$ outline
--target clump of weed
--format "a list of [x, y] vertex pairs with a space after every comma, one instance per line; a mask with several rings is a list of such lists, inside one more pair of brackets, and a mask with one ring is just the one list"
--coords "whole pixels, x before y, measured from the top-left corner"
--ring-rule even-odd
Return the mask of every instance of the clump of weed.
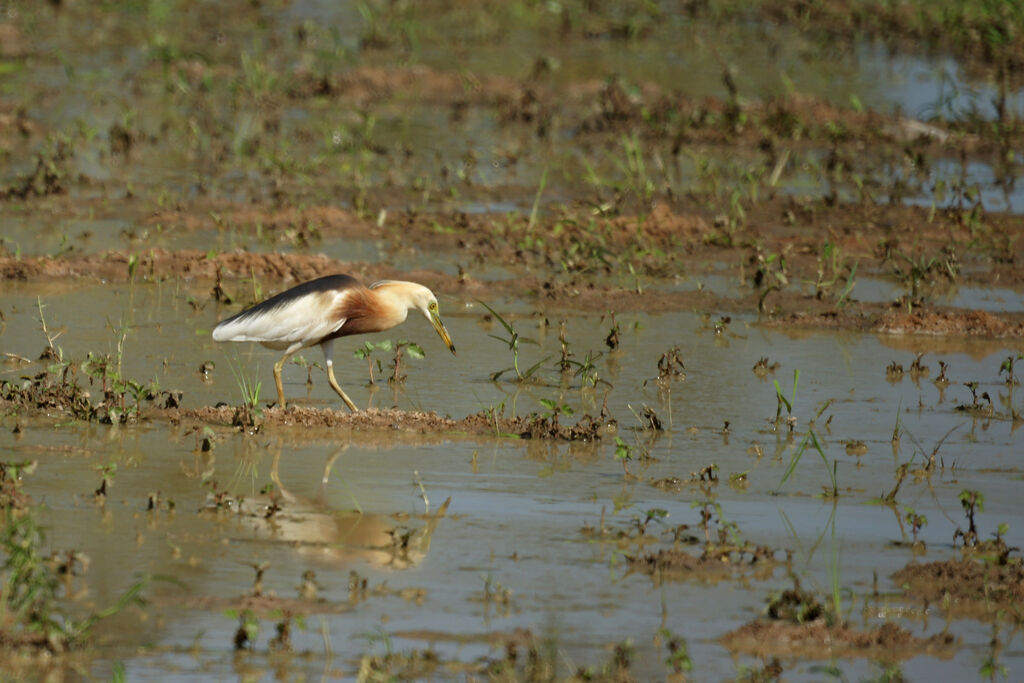
[[753, 283], [754, 288], [759, 291], [758, 312], [766, 312], [765, 301], [768, 295], [774, 291], [780, 291], [789, 285], [789, 273], [784, 253], [764, 253], [759, 247], [750, 257], [750, 264], [754, 270]]
[[365, 637], [372, 642], [381, 641], [385, 644], [385, 652], [381, 654], [364, 654], [360, 660], [357, 681], [431, 679], [442, 665], [440, 657], [432, 649], [395, 652], [392, 648], [390, 636], [373, 634]]
[[[136, 601], [145, 581], [140, 581], [131, 587], [114, 606], [79, 619], [71, 617], [59, 604], [62, 583], [59, 578], [61, 562], [50, 562], [42, 553], [45, 543], [44, 532], [37, 520], [34, 509], [28, 508], [18, 515], [9, 516], [0, 535], [0, 548], [5, 558], [2, 568], [3, 574], [0, 593], [3, 609], [0, 613], [0, 639], [6, 647], [37, 652], [63, 653], [81, 644], [97, 621], [115, 614], [129, 604]], [[66, 553], [66, 557], [77, 557], [78, 553]]]
[[886, 368], [886, 380], [892, 383], [901, 381], [904, 375], [905, 371], [902, 365], [897, 363], [896, 361], [892, 361]]
[[977, 416], [985, 417], [993, 415], [995, 408], [992, 400], [987, 391], [978, 394], [979, 384], [975, 381], [970, 381], [962, 383], [971, 391], [972, 396], [972, 400], [971, 404], [958, 404], [955, 408], [955, 410]]
[[507, 338], [492, 334], [488, 335], [506, 344], [513, 357], [513, 366], [492, 373], [489, 378], [496, 382], [505, 372], [514, 371], [516, 382], [526, 382], [531, 380], [548, 358], [546, 357], [525, 370], [521, 370], [519, 364], [520, 343], [539, 344], [534, 340], [521, 337], [514, 327], [485, 302], [478, 300], [502, 326], [506, 330]]
[[926, 516], [917, 512], [914, 508], [908, 506], [904, 506], [904, 519], [911, 528], [913, 540], [912, 542], [915, 549], [919, 548], [923, 550], [925, 546], [923, 541], [919, 540], [918, 535], [921, 529], [928, 524], [928, 520]]
[[403, 355], [405, 354], [412, 358], [419, 359], [424, 358], [424, 351], [418, 344], [405, 340], [401, 340], [393, 344], [394, 352], [394, 356], [389, 366], [392, 370], [392, 375], [388, 378], [388, 382], [395, 385], [403, 383], [407, 376], [402, 372], [403, 365]]
[[605, 339], [605, 342], [609, 349], [613, 351], [619, 348], [620, 342], [620, 326], [615, 319], [614, 313], [610, 313], [611, 321], [611, 328]]
[[0, 463], [0, 510], [9, 515], [26, 509], [31, 503], [31, 497], [23, 491], [22, 484], [23, 476], [34, 472], [38, 463], [34, 461], [21, 461], [17, 462], [5, 461]]
[[557, 404], [553, 401], [543, 400], [545, 407], [549, 409], [543, 414], [536, 414], [528, 418], [525, 429], [521, 434], [522, 438], [541, 439], [550, 439], [574, 441], [594, 441], [601, 439], [603, 420], [589, 415], [584, 415], [573, 425], [565, 425], [559, 424], [558, 416], [562, 414], [571, 414], [571, 410], [566, 404]]
[[958, 497], [960, 501], [968, 522], [968, 529], [965, 533], [959, 526], [954, 533], [953, 540], [955, 544], [958, 539], [962, 540], [964, 547], [973, 547], [977, 546], [979, 539], [975, 518], [976, 513], [980, 512], [984, 512], [984, 496], [980, 491], [964, 489], [960, 493]]
[[883, 259], [890, 263], [894, 275], [908, 291], [909, 299], [904, 299], [909, 309], [923, 302], [925, 294], [957, 282], [960, 274], [960, 263], [953, 245], [947, 245], [937, 254], [912, 253], [898, 250], [898, 245], [887, 244], [882, 247]]
[[763, 379], [767, 377], [767, 375], [772, 374], [781, 366], [779, 362], [770, 363], [768, 357], [761, 357], [755, 364], [752, 369], [754, 373], [758, 378]]
[[679, 346], [675, 346], [662, 354], [659, 359], [657, 364], [658, 370], [658, 381], [663, 383], [675, 380], [682, 380], [686, 378], [685, 367], [682, 358], [682, 354]]
[[807, 623], [828, 616], [827, 610], [813, 594], [801, 588], [798, 578], [793, 576], [794, 587], [773, 594], [769, 599], [764, 613], [771, 619], [787, 621], [793, 623]]
[[43, 197], [64, 193], [66, 189], [67, 171], [66, 166], [73, 153], [70, 140], [62, 136], [49, 139], [43, 151], [36, 154], [34, 169], [5, 187], [0, 187], [0, 201], [15, 199], [22, 200], [34, 197]]
[[76, 381], [72, 367], [66, 364], [58, 363], [43, 371], [28, 377], [22, 377], [19, 382], [4, 380], [0, 383], [0, 399], [9, 402], [22, 409], [56, 410], [69, 414], [77, 419], [88, 420], [98, 419], [99, 413], [90, 401], [90, 396]]

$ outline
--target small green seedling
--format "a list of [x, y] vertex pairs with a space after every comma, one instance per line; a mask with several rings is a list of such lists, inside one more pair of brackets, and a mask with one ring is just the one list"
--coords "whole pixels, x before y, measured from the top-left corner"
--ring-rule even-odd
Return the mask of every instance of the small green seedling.
[[913, 544], [918, 546], [918, 535], [920, 530], [927, 525], [928, 520], [925, 515], [917, 513], [912, 507], [904, 506], [904, 510], [905, 514], [904, 518], [907, 523], [912, 528]]
[[640, 517], [634, 517], [632, 521], [638, 532], [641, 536], [645, 534], [647, 528], [651, 521], [656, 521], [661, 522], [669, 517], [669, 511], [659, 508], [653, 508], [646, 511], [644, 518], [641, 521]]
[[968, 530], [965, 532], [958, 527], [954, 534], [954, 545], [958, 538], [962, 540], [965, 547], [970, 546], [976, 546], [978, 542], [978, 536], [975, 518], [976, 513], [980, 512], [984, 512], [984, 496], [980, 491], [974, 490], [963, 489], [958, 496], [960, 502], [968, 521]]
[[356, 348], [353, 354], [356, 358], [364, 359], [368, 362], [369, 378], [369, 385], [374, 384], [374, 362], [376, 361], [377, 372], [383, 375], [383, 367], [380, 359], [373, 359], [372, 354], [376, 351], [392, 351], [392, 342], [389, 340], [384, 340], [376, 343], [365, 341], [361, 347]]
[[411, 358], [420, 359], [424, 358], [425, 354], [423, 350], [418, 344], [405, 340], [401, 340], [393, 344], [395, 355], [391, 362], [392, 374], [388, 379], [389, 384], [399, 384], [405, 381], [406, 375], [402, 373], [403, 350]]
[[559, 403], [554, 400], [541, 398], [540, 403], [548, 410], [542, 416], [551, 420], [554, 427], [558, 426], [559, 415], [573, 415], [573, 410], [569, 405], [564, 403]]
[[520, 343], [527, 343], [539, 345], [536, 341], [520, 336], [513, 326], [485, 302], [476, 300], [482, 305], [496, 318], [508, 334], [507, 338], [492, 334], [490, 336], [506, 344], [513, 355], [513, 366], [495, 372], [490, 375], [491, 381], [497, 381], [505, 372], [514, 371], [517, 382], [524, 382], [529, 380], [549, 358], [546, 357], [523, 372], [519, 367], [519, 349]]
[[632, 460], [632, 448], [624, 441], [620, 437], [616, 436], [615, 439], [616, 444], [615, 451], [615, 458], [621, 462], [625, 473], [628, 477], [629, 474], [628, 467], [628, 461]]
[[[793, 408], [800, 373], [798, 368], [794, 372], [793, 386], [791, 394], [791, 398], [787, 400], [782, 391], [778, 380], [773, 380], [773, 384], [776, 391], [777, 405], [777, 411], [775, 421], [776, 425], [778, 425], [783, 406], [785, 406], [788, 417], [792, 418]], [[795, 421], [789, 421], [791, 432], [795, 424]]]
[[1008, 356], [1002, 363], [999, 369], [999, 375], [1006, 374], [1005, 382], [1007, 386], [1014, 386], [1018, 383], [1014, 375], [1014, 369], [1015, 361], [1018, 360], [1024, 359], [1024, 354], [1019, 353], [1014, 356]]

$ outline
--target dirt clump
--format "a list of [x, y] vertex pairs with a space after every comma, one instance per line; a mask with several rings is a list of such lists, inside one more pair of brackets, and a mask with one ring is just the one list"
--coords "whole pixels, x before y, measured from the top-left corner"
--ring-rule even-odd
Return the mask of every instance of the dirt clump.
[[96, 416], [96, 409], [91, 402], [89, 393], [75, 382], [57, 381], [51, 373], [43, 371], [18, 383], [5, 380], [0, 383], [0, 404], [8, 404], [18, 411], [35, 410], [49, 413], [55, 411], [88, 421]]
[[996, 618], [999, 613], [1008, 613], [1017, 621], [1024, 621], [1024, 616], [1019, 607], [1024, 599], [1024, 558], [1008, 556], [1004, 551], [991, 561], [969, 557], [924, 563], [910, 563], [892, 575], [892, 579], [903, 588], [907, 596], [917, 598], [927, 603], [938, 603], [948, 606], [954, 613], [975, 618]]
[[778, 566], [773, 549], [765, 547], [748, 545], [739, 546], [710, 544], [705, 546], [701, 554], [697, 555], [678, 548], [663, 548], [628, 558], [629, 570], [645, 573], [659, 580], [677, 580], [686, 579], [711, 580], [733, 578], [737, 573], [754, 572], [765, 578]]
[[894, 334], [908, 334], [952, 336], [1024, 337], [1024, 322], [1010, 322], [985, 311], [977, 311], [925, 311], [909, 313], [898, 311], [887, 313], [876, 325], [877, 331]]
[[830, 626], [824, 618], [818, 618], [801, 624], [782, 620], [759, 619], [744, 625], [722, 636], [719, 641], [732, 652], [759, 657], [796, 657], [808, 659], [830, 659], [838, 657], [860, 657], [889, 661], [914, 657], [924, 654], [942, 658], [950, 658], [957, 647], [952, 635], [942, 633], [921, 639], [895, 623], [887, 622], [877, 627], [862, 631], [844, 624]]
[[[259, 410], [254, 423], [259, 426], [303, 427], [312, 429], [347, 428], [354, 432], [395, 431], [442, 435], [470, 435], [584, 441], [599, 439], [605, 428], [600, 420], [586, 415], [573, 425], [562, 425], [551, 419], [536, 415], [512, 417], [490, 415], [482, 412], [459, 419], [440, 416], [434, 412], [371, 408], [353, 414], [345, 410], [293, 405], [283, 410], [275, 406]], [[239, 427], [242, 408], [223, 405], [162, 411], [172, 422], [190, 422]]]
[[895, 623], [886, 622], [876, 627], [862, 631], [834, 619], [829, 609], [813, 593], [802, 589], [795, 577], [793, 587], [774, 594], [768, 602], [763, 616], [722, 636], [720, 642], [731, 650], [760, 657], [798, 657], [814, 659], [841, 657], [864, 657], [888, 660], [926, 654], [948, 658], [956, 647], [952, 635], [942, 633], [926, 638], [919, 638]]

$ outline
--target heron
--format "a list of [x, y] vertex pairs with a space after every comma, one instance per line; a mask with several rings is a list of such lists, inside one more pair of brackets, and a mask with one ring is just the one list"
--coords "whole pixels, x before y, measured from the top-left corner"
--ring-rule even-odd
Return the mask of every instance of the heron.
[[404, 322], [412, 308], [421, 311], [454, 356], [455, 347], [440, 317], [436, 296], [427, 287], [413, 282], [389, 280], [378, 281], [367, 287], [349, 275], [337, 274], [322, 277], [297, 285], [218, 323], [212, 333], [214, 341], [257, 342], [268, 348], [284, 351], [284, 356], [273, 366], [279, 406], [287, 407], [280, 374], [288, 358], [301, 349], [319, 345], [323, 352], [329, 384], [352, 412], [359, 412], [357, 407], [338, 384], [333, 371], [333, 343], [339, 337], [388, 330]]

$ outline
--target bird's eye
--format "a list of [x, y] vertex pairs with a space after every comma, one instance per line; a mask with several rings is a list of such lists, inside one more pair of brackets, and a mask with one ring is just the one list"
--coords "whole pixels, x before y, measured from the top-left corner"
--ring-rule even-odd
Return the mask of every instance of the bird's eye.
[[430, 302], [428, 309], [432, 311], [437, 310], [438, 307], [436, 302]]

